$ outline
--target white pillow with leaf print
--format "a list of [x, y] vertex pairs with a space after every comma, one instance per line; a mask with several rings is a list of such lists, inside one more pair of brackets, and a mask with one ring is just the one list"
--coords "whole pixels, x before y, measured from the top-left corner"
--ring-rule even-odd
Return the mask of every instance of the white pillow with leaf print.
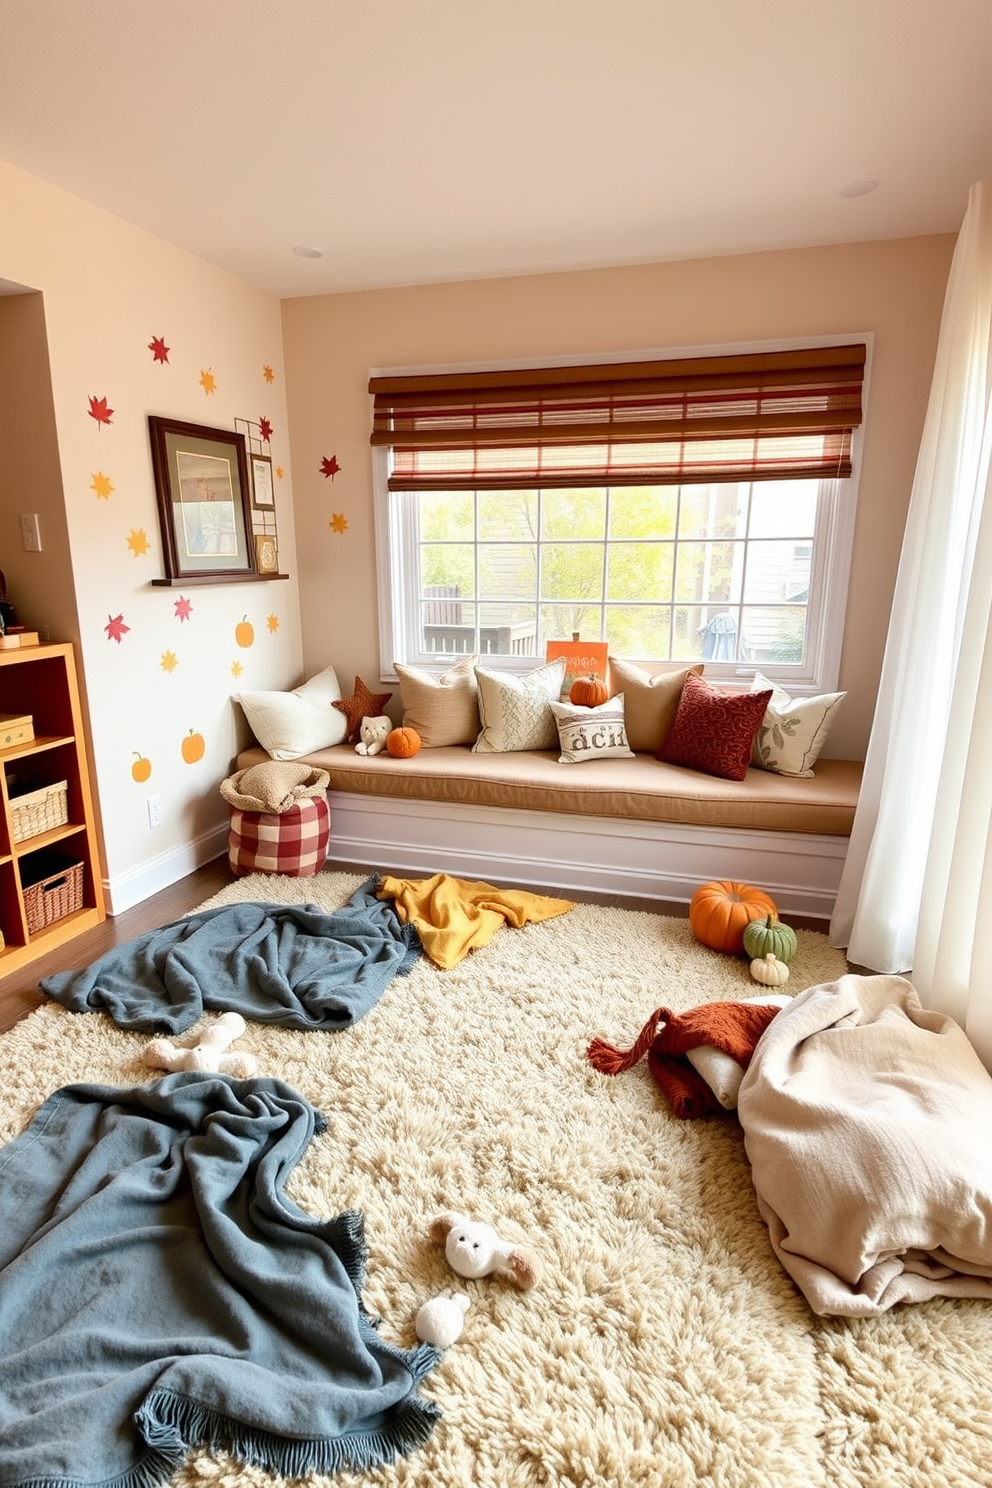
[[549, 703], [558, 700], [565, 672], [565, 661], [563, 657], [521, 675], [490, 671], [478, 665], [475, 670], [478, 687], [478, 701], [481, 729], [472, 750], [478, 752], [509, 752], [552, 749], [558, 745], [557, 724]]
[[814, 776], [813, 767], [823, 747], [834, 717], [846, 693], [842, 692], [793, 699], [785, 689], [756, 672], [751, 687], [752, 692], [772, 689], [772, 695], [752, 746], [751, 764], [771, 772], [806, 778]]

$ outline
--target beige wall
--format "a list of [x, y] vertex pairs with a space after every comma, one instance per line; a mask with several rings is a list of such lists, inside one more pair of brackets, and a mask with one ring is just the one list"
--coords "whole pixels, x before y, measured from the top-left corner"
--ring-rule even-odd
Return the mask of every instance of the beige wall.
[[[840, 685], [850, 692], [832, 732], [829, 754], [862, 758], [867, 744], [904, 521], [929, 389], [942, 303], [955, 238], [943, 236], [606, 270], [285, 300], [282, 309], [293, 462], [304, 658], [308, 674], [333, 661], [344, 684], [357, 672], [371, 685], [379, 676], [367, 379], [371, 369], [643, 353], [800, 337], [874, 333], [874, 348]], [[334, 454], [342, 468], [332, 481], [320, 476], [320, 460]], [[335, 513], [347, 518], [347, 532], [335, 535], [328, 524]]]
[[[247, 730], [231, 695], [242, 689], [285, 688], [302, 680], [302, 648], [296, 578], [288, 425], [279, 300], [92, 206], [0, 161], [0, 277], [35, 292], [6, 301], [0, 325], [0, 385], [15, 396], [15, 414], [7, 404], [0, 475], [0, 536], [8, 550], [12, 596], [26, 619], [49, 626], [52, 640], [74, 640], [87, 698], [105, 861], [115, 911], [171, 882], [225, 846], [228, 809], [217, 791]], [[272, 421], [272, 455], [283, 471], [276, 497], [281, 557], [291, 580], [166, 588], [151, 584], [165, 573], [146, 419], [150, 413], [231, 431], [237, 418]], [[38, 510], [42, 517], [43, 555], [22, 553], [18, 513]], [[204, 755], [189, 764], [181, 744], [192, 731], [203, 736]], [[107, 398], [112, 422], [101, 426], [89, 415], [90, 397]], [[151, 779], [136, 783], [130, 769], [138, 753], [152, 761]], [[155, 794], [161, 801], [162, 827], [150, 829], [145, 797]], [[239, 646], [235, 628], [245, 615], [253, 623], [253, 645]], [[168, 361], [156, 362], [148, 346], [159, 335], [169, 347]], [[127, 627], [118, 643], [106, 628], [119, 615]], [[98, 473], [113, 487], [104, 498], [93, 487]], [[209, 394], [200, 381], [205, 370], [216, 380]], [[179, 598], [191, 603], [186, 619], [176, 612]]]

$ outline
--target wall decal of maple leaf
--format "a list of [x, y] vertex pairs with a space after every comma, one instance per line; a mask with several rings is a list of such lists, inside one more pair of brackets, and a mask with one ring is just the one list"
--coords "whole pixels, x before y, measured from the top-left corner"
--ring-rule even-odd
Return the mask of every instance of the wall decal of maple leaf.
[[163, 337], [153, 336], [151, 341], [148, 344], [148, 349], [153, 353], [153, 362], [163, 364], [168, 362], [170, 348], [166, 344]]
[[329, 457], [322, 457], [320, 468], [320, 472], [324, 477], [333, 479], [336, 474], [340, 471], [341, 467], [335, 455]]
[[175, 616], [181, 622], [188, 620], [193, 608], [192, 604], [185, 596], [181, 596], [174, 602], [174, 612]]
[[263, 378], [267, 384], [271, 385], [274, 381], [275, 374], [272, 366], [268, 364], [264, 364], [262, 370]]
[[216, 391], [217, 385], [215, 377], [210, 369], [201, 370], [199, 382], [207, 396], [211, 395]]
[[348, 530], [348, 519], [342, 514], [338, 513], [334, 513], [328, 524], [333, 533], [342, 534]]
[[106, 396], [98, 398], [92, 394], [89, 398], [88, 414], [97, 422], [98, 427], [112, 422], [113, 409], [108, 407]]
[[95, 472], [92, 477], [91, 488], [95, 493], [98, 499], [109, 499], [111, 493], [115, 489], [107, 475], [102, 472]]
[[273, 430], [273, 426], [266, 417], [260, 415], [259, 422], [260, 438], [266, 442], [270, 442]]
[[108, 640], [113, 640], [120, 644], [124, 634], [128, 633], [130, 628], [124, 621], [123, 614], [119, 614], [116, 618], [108, 615], [108, 624], [104, 627], [107, 634]]

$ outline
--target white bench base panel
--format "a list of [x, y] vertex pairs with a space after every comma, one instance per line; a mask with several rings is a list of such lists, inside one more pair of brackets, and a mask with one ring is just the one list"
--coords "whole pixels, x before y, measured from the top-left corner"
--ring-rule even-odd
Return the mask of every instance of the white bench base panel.
[[699, 885], [712, 879], [748, 882], [769, 892], [783, 916], [800, 914], [828, 920], [832, 912], [849, 838], [827, 835], [719, 829], [382, 797], [330, 790], [331, 821], [327, 865], [360, 863], [402, 877], [424, 877], [439, 872], [504, 885], [521, 884], [549, 890], [591, 892], [688, 904]]

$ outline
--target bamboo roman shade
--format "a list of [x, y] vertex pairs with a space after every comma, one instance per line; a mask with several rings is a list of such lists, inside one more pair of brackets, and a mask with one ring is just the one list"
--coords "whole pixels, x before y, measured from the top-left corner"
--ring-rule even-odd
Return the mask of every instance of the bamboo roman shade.
[[866, 346], [853, 344], [774, 352], [573, 367], [372, 378], [368, 388], [374, 399], [372, 443], [392, 450], [391, 490], [485, 490], [849, 476], [852, 432], [861, 422]]

